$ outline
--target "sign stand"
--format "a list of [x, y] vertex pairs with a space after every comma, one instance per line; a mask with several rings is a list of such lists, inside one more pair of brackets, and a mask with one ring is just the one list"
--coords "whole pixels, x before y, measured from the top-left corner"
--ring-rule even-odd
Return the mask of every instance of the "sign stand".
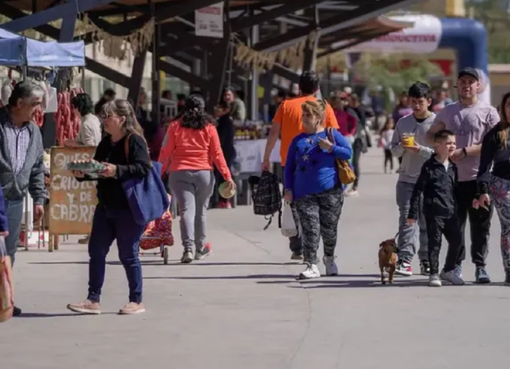
[[67, 168], [67, 164], [73, 161], [83, 161], [92, 159], [96, 149], [95, 147], [51, 147], [51, 163], [50, 176], [51, 180], [50, 191], [49, 216], [49, 244], [48, 251], [52, 252], [59, 249], [60, 236], [90, 234], [93, 216], [97, 202], [96, 185], [95, 181], [86, 181], [78, 182]]

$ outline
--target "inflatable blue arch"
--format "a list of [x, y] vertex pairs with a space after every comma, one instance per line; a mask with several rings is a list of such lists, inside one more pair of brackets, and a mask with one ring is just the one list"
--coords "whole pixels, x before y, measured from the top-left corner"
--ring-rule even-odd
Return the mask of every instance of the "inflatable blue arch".
[[490, 82], [488, 76], [488, 63], [487, 34], [484, 24], [469, 18], [440, 18], [425, 14], [403, 14], [389, 17], [393, 20], [414, 25], [410, 27], [405, 27], [400, 31], [389, 34], [353, 47], [351, 52], [401, 52], [421, 54], [431, 53], [439, 49], [452, 49], [456, 55], [457, 70], [467, 67], [473, 67], [483, 72], [483, 83], [485, 87], [478, 97], [490, 103]]
[[441, 18], [442, 34], [439, 43], [439, 48], [448, 48], [456, 51], [456, 60], [458, 70], [467, 67], [472, 67], [484, 71], [487, 86], [485, 88], [486, 92], [482, 94], [484, 99], [490, 100], [490, 83], [488, 79], [488, 58], [487, 35], [485, 26], [481, 23], [475, 20], [467, 18]]

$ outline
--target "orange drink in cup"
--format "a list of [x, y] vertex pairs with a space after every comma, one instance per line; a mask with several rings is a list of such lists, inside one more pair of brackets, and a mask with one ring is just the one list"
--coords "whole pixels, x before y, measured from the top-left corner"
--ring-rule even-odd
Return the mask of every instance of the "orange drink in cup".
[[415, 137], [414, 133], [404, 133], [403, 135], [403, 139], [402, 139], [404, 146], [408, 147], [412, 147], [415, 146]]

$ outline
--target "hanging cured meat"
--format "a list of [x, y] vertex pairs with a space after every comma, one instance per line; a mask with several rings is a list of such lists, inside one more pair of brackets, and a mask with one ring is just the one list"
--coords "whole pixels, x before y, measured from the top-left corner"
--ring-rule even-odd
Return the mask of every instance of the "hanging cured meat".
[[35, 122], [37, 126], [42, 127], [44, 123], [44, 114], [41, 107], [42, 106], [38, 106], [35, 111], [34, 114], [33, 118], [34, 124]]
[[63, 146], [66, 140], [74, 140], [78, 135], [80, 127], [80, 116], [73, 111], [71, 104], [72, 98], [84, 91], [80, 88], [76, 88], [69, 91], [58, 93], [57, 98], [58, 109], [54, 116], [56, 128], [56, 137], [58, 145]]

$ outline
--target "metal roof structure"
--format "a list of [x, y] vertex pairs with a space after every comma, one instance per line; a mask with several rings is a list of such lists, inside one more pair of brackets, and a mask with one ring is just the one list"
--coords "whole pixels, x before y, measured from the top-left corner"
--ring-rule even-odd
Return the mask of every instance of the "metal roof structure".
[[[0, 2], [0, 13], [12, 19], [0, 27], [16, 33], [28, 29], [34, 29], [43, 34], [60, 41], [71, 41], [75, 38], [74, 34], [76, 19], [86, 12], [95, 25], [113, 36], [124, 36], [140, 28], [153, 18], [156, 22], [155, 45], [148, 50], [156, 53], [155, 68], [177, 77], [209, 93], [212, 101], [218, 100], [232, 48], [232, 34], [240, 38], [257, 51], [275, 51], [295, 44], [315, 31], [320, 34], [311, 50], [306, 52], [302, 69], [310, 69], [316, 57], [330, 54], [348, 46], [410, 26], [391, 20], [381, 15], [420, 0], [341, 0], [335, 1], [313, 0], [260, 0], [256, 1], [234, 0], [225, 2], [224, 36], [222, 40], [195, 36], [194, 11], [218, 3], [218, 0], [78, 0], [66, 2], [58, 0], [8, 0]], [[128, 88], [130, 98], [136, 102], [140, 88], [146, 53], [143, 52], [134, 59], [132, 75], [126, 76], [90, 58], [86, 60], [88, 69], [118, 84]], [[201, 75], [189, 72], [171, 63], [160, 59], [167, 56], [191, 66], [195, 60], [202, 60], [208, 67]], [[275, 64], [271, 71], [293, 81], [297, 80], [297, 74], [283, 65]], [[63, 18], [62, 27], [58, 29], [48, 23]], [[123, 18], [123, 22], [111, 23], [111, 17]], [[85, 43], [92, 43], [91, 34], [84, 36]], [[343, 41], [342, 46], [334, 48], [330, 45]], [[159, 80], [154, 82], [154, 90], [159, 90]]]

